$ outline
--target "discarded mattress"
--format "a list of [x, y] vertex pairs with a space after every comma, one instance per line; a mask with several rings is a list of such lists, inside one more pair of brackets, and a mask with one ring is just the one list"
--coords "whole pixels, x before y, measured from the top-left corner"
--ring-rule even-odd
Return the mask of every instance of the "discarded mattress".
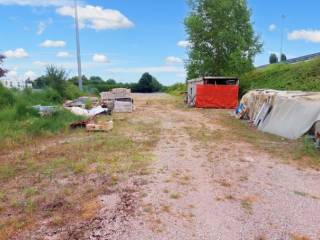
[[320, 134], [320, 129], [316, 129], [319, 124], [315, 124], [320, 121], [320, 93], [301, 92], [266, 90], [255, 90], [249, 92], [242, 98], [238, 113], [242, 115], [241, 118], [247, 119], [253, 122], [253, 123], [259, 130], [280, 136], [290, 139], [298, 139], [315, 127], [314, 135]]

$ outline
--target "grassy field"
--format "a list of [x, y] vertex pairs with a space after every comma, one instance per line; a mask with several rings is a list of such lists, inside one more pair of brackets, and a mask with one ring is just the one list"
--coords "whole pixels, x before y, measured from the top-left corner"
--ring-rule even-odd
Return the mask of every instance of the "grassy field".
[[108, 121], [112, 118], [115, 127], [111, 132], [91, 134], [79, 129], [63, 136], [59, 135], [36, 147], [21, 146], [20, 151], [6, 156], [2, 155], [0, 159], [0, 179], [1, 183], [0, 190], [0, 240], [7, 239], [19, 230], [31, 227], [41, 219], [49, 222], [54, 226], [59, 226], [72, 221], [91, 218], [100, 207], [95, 197], [109, 191], [120, 182], [128, 178], [132, 174], [144, 175], [150, 173], [148, 165], [153, 159], [152, 150], [158, 140], [159, 130], [154, 122], [150, 123], [138, 117], [133, 122], [128, 115], [101, 116], [99, 121]]
[[320, 57], [311, 61], [293, 64], [274, 64], [262, 69], [257, 69], [253, 71], [248, 73], [241, 77], [241, 96], [247, 91], [253, 89], [262, 89], [260, 88], [283, 90], [291, 90], [314, 91], [320, 91]]

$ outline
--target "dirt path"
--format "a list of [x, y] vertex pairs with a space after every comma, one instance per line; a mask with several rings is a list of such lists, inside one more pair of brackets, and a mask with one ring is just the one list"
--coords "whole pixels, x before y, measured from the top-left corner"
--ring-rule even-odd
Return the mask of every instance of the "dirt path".
[[153, 167], [153, 174], [148, 179], [149, 184], [143, 187], [143, 197], [136, 217], [129, 222], [130, 230], [121, 239], [248, 239], [320, 239], [320, 174], [312, 170], [299, 170], [293, 166], [282, 164], [280, 160], [259, 152], [247, 143], [238, 142], [234, 143], [224, 141], [220, 138], [214, 139], [208, 144], [190, 137], [189, 128], [199, 131], [203, 128], [214, 131], [219, 130], [221, 134], [226, 130], [215, 121], [208, 121], [200, 111], [186, 112], [168, 105], [144, 108], [146, 116], [149, 111], [153, 113], [155, 118], [160, 119], [162, 127], [161, 138], [155, 151], [156, 161]]
[[90, 239], [94, 240], [119, 239], [143, 240], [156, 239], [163, 240], [184, 239], [240, 240], [257, 239], [285, 240], [320, 239], [320, 173], [311, 169], [299, 169], [292, 165], [285, 164], [279, 158], [259, 151], [248, 143], [240, 141], [232, 142], [228, 139], [228, 128], [219, 124], [221, 120], [220, 112], [212, 112], [212, 118], [208, 119], [202, 110], [186, 110], [176, 107], [174, 101], [165, 95], [138, 95], [136, 102], [137, 107], [135, 115], [143, 116], [144, 120], [161, 125], [160, 139], [154, 151], [154, 159], [148, 173], [137, 176], [131, 176], [110, 193], [98, 197], [102, 207], [96, 216], [88, 221], [77, 223], [57, 229], [40, 229], [33, 232], [32, 237], [24, 239]]

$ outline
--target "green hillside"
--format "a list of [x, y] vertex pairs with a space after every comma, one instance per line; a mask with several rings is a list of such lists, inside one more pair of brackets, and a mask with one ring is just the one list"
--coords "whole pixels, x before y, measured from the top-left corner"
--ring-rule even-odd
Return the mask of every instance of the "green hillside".
[[311, 61], [293, 64], [274, 64], [262, 69], [257, 69], [242, 76], [240, 84], [241, 88], [241, 94], [243, 94], [249, 90], [254, 89], [259, 89], [263, 88], [267, 89], [288, 90], [316, 91], [320, 91], [320, 57]]

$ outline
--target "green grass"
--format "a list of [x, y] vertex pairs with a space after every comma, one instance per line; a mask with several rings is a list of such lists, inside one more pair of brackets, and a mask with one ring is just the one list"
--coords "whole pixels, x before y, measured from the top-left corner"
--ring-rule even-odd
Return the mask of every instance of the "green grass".
[[175, 96], [179, 96], [183, 95], [183, 93], [187, 91], [187, 87], [185, 83], [177, 83], [167, 88], [166, 92], [171, 95]]
[[7, 89], [0, 85], [0, 144], [5, 145], [20, 144], [23, 140], [25, 141], [35, 136], [46, 134], [54, 134], [65, 128], [72, 122], [82, 118], [74, 115], [68, 111], [61, 109], [49, 116], [45, 117], [40, 116], [38, 112], [31, 107], [35, 105], [58, 105], [61, 100], [58, 94], [54, 90], [49, 89], [38, 92], [34, 92], [30, 90], [20, 91]]
[[262, 69], [257, 69], [242, 76], [240, 84], [241, 90], [242, 95], [249, 90], [254, 89], [258, 89], [265, 88], [269, 89], [286, 90], [318, 91], [320, 91], [320, 57], [315, 59], [307, 62], [298, 63], [294, 64], [274, 64]]

